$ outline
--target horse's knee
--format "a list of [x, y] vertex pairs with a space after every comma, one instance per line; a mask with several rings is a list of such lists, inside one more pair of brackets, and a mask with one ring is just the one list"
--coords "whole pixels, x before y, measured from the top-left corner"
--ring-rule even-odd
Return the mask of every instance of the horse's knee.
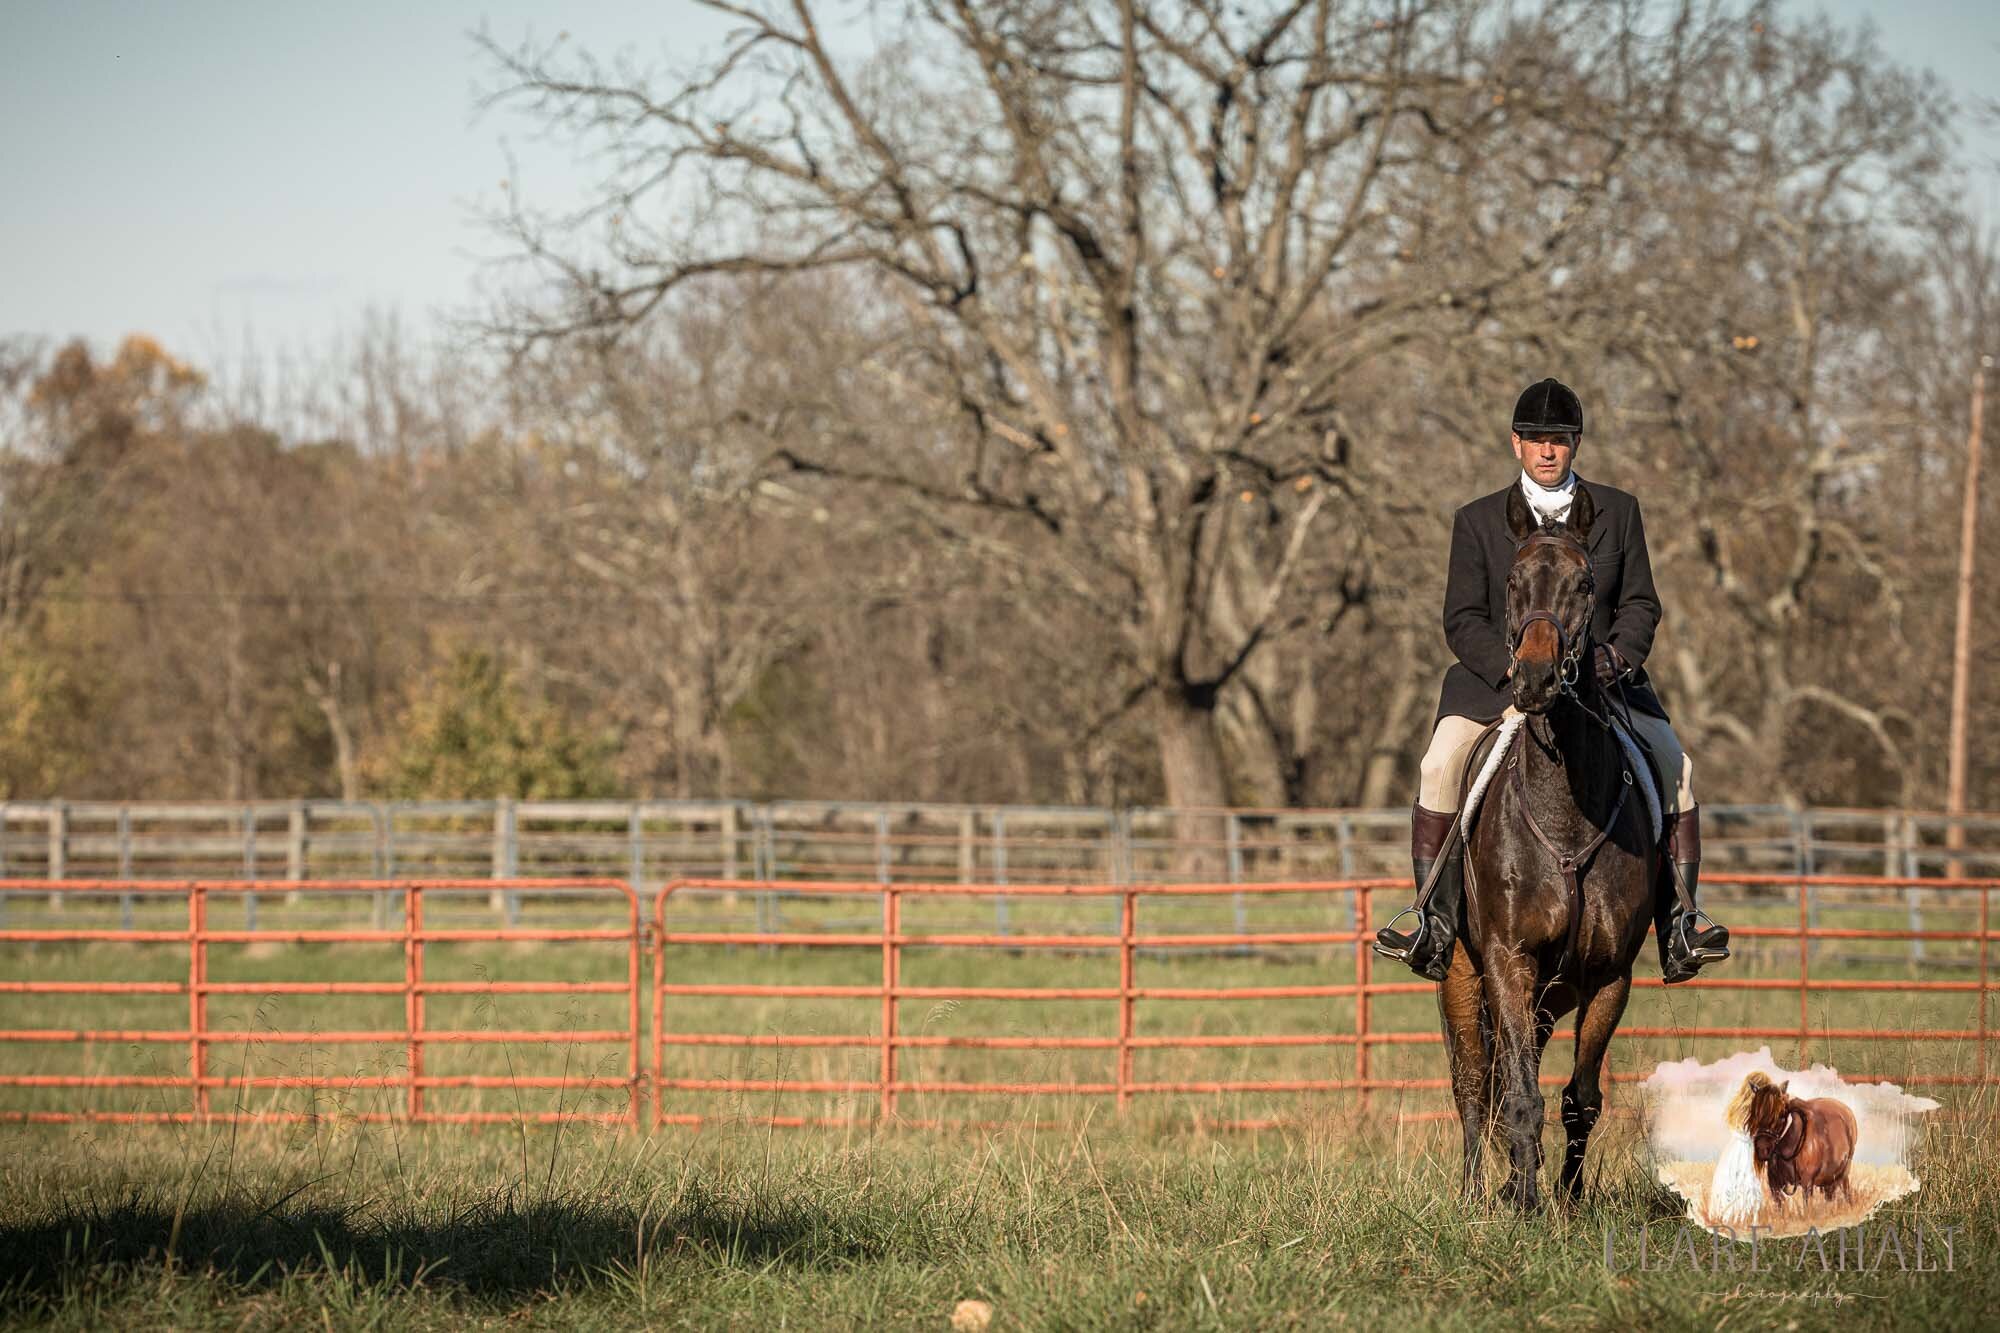
[[1545, 1111], [1545, 1100], [1539, 1092], [1514, 1090], [1502, 1097], [1500, 1108], [1502, 1121], [1511, 1131], [1533, 1135], [1539, 1134]]

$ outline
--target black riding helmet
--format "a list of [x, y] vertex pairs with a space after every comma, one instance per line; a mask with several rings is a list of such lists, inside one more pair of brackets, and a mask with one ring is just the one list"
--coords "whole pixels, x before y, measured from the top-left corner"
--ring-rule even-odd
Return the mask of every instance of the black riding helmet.
[[1517, 434], [1564, 432], [1580, 436], [1583, 430], [1583, 414], [1580, 400], [1574, 391], [1554, 378], [1546, 378], [1527, 387], [1518, 398], [1513, 414], [1512, 429]]

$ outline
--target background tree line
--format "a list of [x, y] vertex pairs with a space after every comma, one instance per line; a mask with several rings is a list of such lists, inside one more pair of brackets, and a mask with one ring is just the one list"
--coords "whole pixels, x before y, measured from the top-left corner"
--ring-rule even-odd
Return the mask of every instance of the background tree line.
[[[1103, 803], [1389, 805], [1407, 800], [1446, 660], [1437, 615], [1451, 510], [1512, 477], [1505, 416], [1522, 382], [1554, 373], [1581, 391], [1591, 420], [1578, 471], [1638, 493], [1668, 611], [1650, 666], [1711, 798], [1918, 806], [1940, 803], [1967, 401], [2000, 284], [1949, 148], [1966, 114], [1858, 34], [1769, 6], [932, 2], [878, 9], [862, 49], [804, 3], [736, 9], [740, 31], [706, 66], [667, 77], [552, 46], [506, 49], [488, 39], [496, 100], [526, 103], [614, 164], [594, 209], [553, 218], [517, 199], [492, 223], [521, 259], [522, 283], [468, 317], [459, 349], [415, 354], [380, 324], [287, 396], [219, 385], [143, 335], [111, 354], [13, 339], [0, 355], [0, 794], [15, 796], [707, 795]], [[1973, 804], [2000, 807], [2000, 690], [1983, 671], [1973, 687]], [[2000, 650], [2000, 599], [1985, 598], [1977, 654]]]

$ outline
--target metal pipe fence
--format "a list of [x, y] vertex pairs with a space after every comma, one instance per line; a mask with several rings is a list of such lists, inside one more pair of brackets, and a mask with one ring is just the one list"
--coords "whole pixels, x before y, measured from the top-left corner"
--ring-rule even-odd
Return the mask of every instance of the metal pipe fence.
[[[138, 1109], [0, 1107], [0, 1121], [184, 1122], [215, 1119], [290, 1120], [320, 1118], [320, 1112], [246, 1107], [240, 1099], [256, 1090], [299, 1090], [312, 1094], [394, 1093], [358, 1112], [343, 1106], [341, 1115], [365, 1121], [509, 1122], [523, 1111], [439, 1109], [429, 1098], [437, 1090], [620, 1089], [627, 1103], [622, 1111], [580, 1116], [640, 1123], [640, 963], [644, 930], [637, 898], [621, 880], [524, 880], [520, 888], [612, 899], [610, 912], [620, 923], [602, 928], [443, 927], [426, 920], [426, 903], [443, 893], [490, 890], [485, 879], [430, 880], [331, 880], [302, 885], [283, 881], [0, 880], [0, 890], [35, 889], [62, 900], [160, 903], [176, 920], [164, 922], [148, 911], [146, 928], [135, 928], [128, 908], [117, 925], [91, 926], [69, 921], [60, 926], [0, 929], [0, 946], [183, 945], [183, 975], [167, 978], [21, 976], [14, 967], [0, 981], [0, 996], [10, 1008], [43, 996], [70, 1006], [105, 999], [123, 1007], [153, 996], [186, 1003], [184, 1024], [170, 1027], [45, 1026], [0, 1028], [0, 1045], [15, 1051], [114, 1045], [185, 1048], [185, 1072], [28, 1072], [0, 1066], [0, 1089], [180, 1093], [179, 1101]], [[425, 969], [437, 947], [473, 943], [551, 946], [584, 942], [624, 946], [623, 979], [437, 979]], [[626, 1021], [622, 1027], [582, 1030], [572, 1027], [470, 1028], [435, 1025], [426, 1008], [441, 997], [497, 997], [623, 995]], [[276, 889], [321, 898], [363, 895], [372, 903], [401, 899], [401, 923], [391, 927], [231, 929], [210, 918], [213, 898], [253, 898]], [[624, 1046], [628, 1065], [622, 1078], [583, 1074], [427, 1073], [427, 1052], [439, 1046], [541, 1046], [551, 1044]], [[217, 947], [292, 945], [287, 961], [300, 962], [329, 945], [372, 945], [395, 950], [400, 977], [369, 980], [293, 976], [220, 980], [210, 971]], [[219, 1024], [211, 1008], [217, 997], [269, 1000], [273, 996], [400, 1002], [401, 1024], [360, 1029], [311, 1025], [300, 1028]], [[252, 1074], [247, 1053], [233, 1076], [215, 1064], [215, 1047], [372, 1047], [401, 1057], [375, 1074], [323, 1071]], [[107, 971], [130, 970], [135, 960], [102, 955]], [[527, 1114], [538, 1121], [580, 1117], [561, 1109]], [[234, 1107], [218, 1107], [215, 1096], [227, 1092], [239, 1097]]]
[[[645, 914], [631, 885], [613, 878], [519, 880], [536, 902], [594, 905], [595, 924], [486, 923], [485, 878], [282, 881], [0, 880], [0, 891], [60, 896], [38, 925], [0, 928], [0, 1094], [36, 1104], [0, 1107], [0, 1121], [360, 1120], [476, 1123], [583, 1118], [630, 1126], [702, 1123], [722, 1117], [785, 1125], [920, 1120], [908, 1108], [991, 1098], [1102, 1097], [1122, 1112], [1137, 1099], [1440, 1093], [1445, 1088], [1431, 983], [1374, 972], [1371, 929], [1408, 887], [1401, 876], [1265, 883], [1013, 884], [944, 882], [676, 880], [658, 888]], [[1868, 1052], [1848, 1076], [1940, 1085], [1992, 1085], [1992, 897], [2000, 878], [1718, 873], [1707, 882], [1740, 905], [1733, 964], [1667, 993], [1693, 1013], [1632, 1014], [1613, 1046], [1613, 1083], [1638, 1080], [1639, 1054], [1664, 1041], [1684, 1056], [1706, 1042], [1787, 1041], [1799, 1066], [1830, 1048]], [[397, 925], [299, 925], [275, 909], [258, 930], [219, 920], [214, 902], [295, 889], [325, 909], [391, 899], [402, 909]], [[249, 1050], [373, 1049], [379, 1070], [253, 1072]], [[185, 1070], [49, 1069], [49, 1051], [184, 1050]], [[1917, 941], [1930, 946], [1903, 977], [1829, 962], [1828, 945]], [[1902, 918], [1905, 891], [1954, 898], [1953, 925], [1912, 928]], [[530, 1003], [528, 1023], [455, 1021], [440, 1005]], [[506, 1068], [435, 1070], [432, 1053], [457, 1047], [509, 1052]], [[298, 1023], [282, 1011], [255, 1025], [213, 1011], [228, 997], [260, 1009], [289, 997], [310, 1006]], [[779, 925], [744, 917], [709, 895], [734, 893], [789, 903]], [[397, 966], [366, 980], [331, 958], [344, 947], [385, 950]], [[935, 1031], [904, 1013], [907, 1005], [956, 1006], [975, 1031]], [[745, 1069], [741, 1058], [785, 1058], [861, 1056], [863, 1067]], [[1147, 1074], [1141, 1060], [1233, 1058], [1235, 1072]], [[547, 1004], [585, 1002], [615, 1006], [596, 1027], [551, 1022]], [[1018, 908], [1003, 933], [952, 910], [991, 897]], [[472, 945], [496, 952], [470, 976], [434, 972], [441, 955]], [[993, 1016], [1018, 1005], [1070, 1006], [1065, 1029]], [[147, 1026], [119, 1019], [136, 1003], [183, 1006], [184, 1021]], [[576, 1069], [573, 1052], [593, 1045], [623, 1052], [618, 1071]], [[569, 945], [604, 950], [594, 973], [551, 963]], [[387, 1004], [400, 1017], [363, 1027], [337, 1005]], [[1059, 979], [1002, 975], [1002, 965], [1058, 959]], [[1022, 1058], [1098, 1061], [1025, 1074], [997, 1062]], [[989, 1062], [943, 1074], [911, 1067], [918, 1056]], [[148, 949], [179, 970], [146, 979], [132, 960]], [[1640, 996], [1660, 993], [1647, 950], [1634, 983]], [[1733, 994], [1740, 1012], [1704, 1023], [1703, 1007]], [[1820, 905], [1873, 914], [1824, 925]], [[535, 980], [495, 975], [515, 960], [538, 967]], [[111, 1093], [157, 1097], [152, 1106], [104, 1105]], [[1880, 1000], [1895, 1009], [1885, 1023], [1851, 1007]], [[1152, 1021], [1163, 1011], [1202, 1016], [1192, 1027]], [[318, 1097], [376, 1098], [328, 1112]], [[643, 1031], [641, 986], [651, 985], [651, 1033]], [[522, 1092], [553, 1095], [558, 1105], [523, 1107]], [[138, 903], [135, 920], [110, 915], [127, 895]], [[541, 1054], [535, 1070], [515, 1067], [513, 1051]], [[1264, 969], [1252, 985], [1225, 966]], [[845, 974], [819, 960], [853, 959]], [[564, 1099], [603, 1098], [592, 1111]], [[215, 1052], [239, 1052], [233, 1071]]]

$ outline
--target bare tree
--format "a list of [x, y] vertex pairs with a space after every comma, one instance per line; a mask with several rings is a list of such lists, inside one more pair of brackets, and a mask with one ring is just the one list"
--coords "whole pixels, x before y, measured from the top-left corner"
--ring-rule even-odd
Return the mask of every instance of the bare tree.
[[713, 60], [668, 81], [549, 48], [509, 51], [481, 37], [507, 82], [488, 99], [524, 102], [554, 123], [605, 137], [618, 167], [601, 200], [581, 218], [555, 223], [513, 204], [497, 221], [525, 257], [561, 281], [559, 302], [503, 306], [485, 328], [519, 354], [547, 340], [616, 338], [704, 280], [840, 270], [860, 275], [881, 348], [854, 370], [934, 403], [940, 426], [928, 436], [888, 442], [863, 429], [774, 442], [777, 466], [891, 491], [952, 531], [969, 511], [1003, 520], [980, 533], [981, 552], [1117, 628], [1123, 707], [1149, 705], [1169, 802], [1182, 808], [1220, 807], [1230, 796], [1215, 714], [1224, 692], [1268, 645], [1322, 618], [1314, 603], [1364, 584], [1380, 517], [1347, 394], [1359, 375], [1418, 339], [1443, 353], [1513, 294], [1535, 289], [1605, 197], [1627, 152], [1675, 114], [1692, 17], [1659, 34], [1640, 30], [1638, 12], [1559, 2], [1504, 16], [1471, 4], [1291, 4], [1256, 12], [1210, 3], [907, 4], [875, 60], [845, 58], [806, 0], [767, 10], [713, 3], [741, 25]]
[[[1782, 27], [1763, 15], [1743, 29], [1740, 47], [1703, 62], [1684, 93], [1715, 111], [1673, 160], [1650, 162], [1643, 188], [1656, 197], [1627, 213], [1644, 249], [1591, 255], [1591, 279], [1606, 289], [1591, 317], [1565, 331], [1568, 344], [1609, 348], [1599, 370], [1616, 403], [1612, 431], [1645, 444], [1634, 470], [1646, 479], [1658, 560], [1671, 571], [1687, 569], [1678, 603], [1724, 614], [1682, 617], [1663, 659], [1690, 742], [1724, 741], [1733, 760], [1794, 795], [1805, 794], [1799, 741], [1852, 727], [1887, 803], [1902, 804], [1918, 777], [1910, 699], [1882, 682], [1916, 666], [1902, 624], [1915, 570], [1886, 556], [1884, 510], [1871, 494], [1907, 460], [1895, 442], [1925, 428], [1925, 406], [1890, 372], [1883, 342], [1929, 337], [1907, 293], [1924, 290], [1930, 277], [1911, 235], [1926, 229], [1946, 182], [1941, 134], [1950, 110], [1920, 79], [1886, 65], [1870, 39], [1817, 24]], [[1668, 219], [1667, 200], [1678, 206], [1679, 227], [1644, 226], [1645, 216]]]

